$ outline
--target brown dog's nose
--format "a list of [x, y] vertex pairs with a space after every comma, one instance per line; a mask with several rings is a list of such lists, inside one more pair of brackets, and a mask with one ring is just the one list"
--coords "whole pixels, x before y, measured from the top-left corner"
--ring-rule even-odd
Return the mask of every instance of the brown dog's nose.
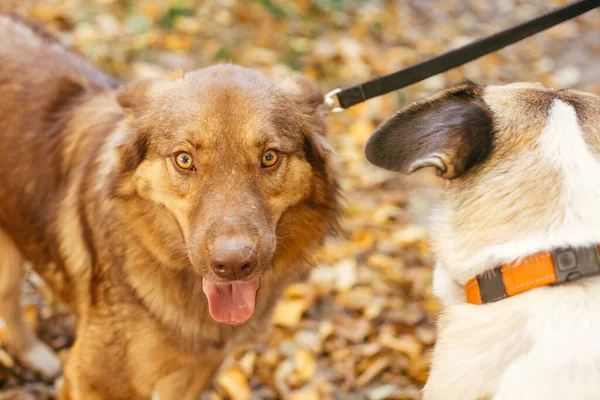
[[211, 255], [211, 266], [215, 274], [221, 278], [229, 280], [237, 280], [242, 279], [248, 276], [253, 272], [257, 265], [257, 252], [254, 245], [249, 239], [241, 238], [216, 238]]

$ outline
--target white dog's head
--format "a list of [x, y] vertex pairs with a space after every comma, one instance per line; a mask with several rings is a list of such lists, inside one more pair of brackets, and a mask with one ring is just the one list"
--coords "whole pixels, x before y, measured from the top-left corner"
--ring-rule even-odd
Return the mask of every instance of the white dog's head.
[[538, 84], [519, 83], [502, 86], [480, 86], [469, 82], [451, 88], [401, 109], [377, 129], [367, 144], [366, 156], [374, 165], [408, 174], [423, 167], [431, 167], [448, 182], [443, 194], [440, 208], [435, 212], [432, 239], [439, 262], [459, 284], [463, 284], [477, 274], [501, 264], [541, 251], [563, 246], [589, 245], [600, 241], [600, 97], [572, 90], [553, 90]]

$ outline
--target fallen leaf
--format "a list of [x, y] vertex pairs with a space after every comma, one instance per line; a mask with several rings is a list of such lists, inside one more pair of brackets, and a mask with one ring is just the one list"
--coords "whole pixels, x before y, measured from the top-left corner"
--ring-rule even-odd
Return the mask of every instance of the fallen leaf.
[[319, 393], [316, 389], [312, 387], [307, 388], [294, 392], [289, 396], [289, 400], [319, 400], [320, 398]]
[[13, 359], [12, 358], [7, 352], [0, 348], [0, 364], [7, 368], [13, 368], [15, 364]]
[[296, 351], [294, 358], [295, 372], [302, 382], [307, 381], [311, 379], [315, 374], [317, 366], [316, 365], [316, 360], [314, 354], [310, 351], [306, 349], [301, 348]]
[[391, 361], [389, 357], [381, 357], [375, 361], [357, 378], [355, 383], [356, 387], [360, 387], [364, 386], [369, 383], [391, 364]]
[[301, 321], [302, 315], [309, 305], [304, 299], [284, 299], [277, 304], [273, 316], [273, 321], [276, 325], [290, 327], [298, 325]]
[[217, 386], [232, 400], [249, 400], [251, 392], [246, 376], [241, 368], [237, 367], [232, 367], [219, 374], [216, 380]]
[[339, 291], [347, 291], [355, 285], [357, 281], [357, 263], [355, 259], [345, 259], [336, 264], [336, 289]]
[[379, 341], [382, 346], [389, 348], [407, 355], [411, 359], [415, 360], [419, 358], [423, 350], [423, 345], [412, 336], [407, 334], [395, 337], [390, 334], [384, 331], [379, 337]]

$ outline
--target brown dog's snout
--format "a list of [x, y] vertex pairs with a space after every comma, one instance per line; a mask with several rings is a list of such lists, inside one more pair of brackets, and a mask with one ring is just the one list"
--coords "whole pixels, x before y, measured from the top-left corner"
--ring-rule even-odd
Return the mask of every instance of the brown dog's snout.
[[258, 256], [256, 248], [254, 244], [249, 238], [241, 237], [235, 237], [231, 238], [225, 237], [218, 237], [214, 242], [210, 257], [211, 267], [215, 274], [221, 278], [229, 280], [239, 280], [248, 277], [256, 268], [258, 261]]

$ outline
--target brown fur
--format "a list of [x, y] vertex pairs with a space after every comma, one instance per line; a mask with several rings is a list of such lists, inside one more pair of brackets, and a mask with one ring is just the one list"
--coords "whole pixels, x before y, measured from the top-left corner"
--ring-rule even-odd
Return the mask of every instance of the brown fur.
[[[13, 242], [0, 242], [0, 255], [11, 249], [17, 259], [3, 269], [16, 271], [27, 258], [51, 287], [79, 316], [76, 340], [65, 368], [64, 399], [145, 399], [156, 389], [162, 399], [192, 399], [202, 391], [230, 347], [265, 332], [275, 300], [286, 285], [305, 276], [313, 253], [336, 222], [339, 212], [337, 184], [325, 135], [323, 96], [307, 79], [273, 80], [256, 71], [228, 65], [217, 66], [189, 73], [174, 81], [137, 83], [123, 89], [80, 57], [20, 20], [0, 14], [0, 214], [0, 232]], [[220, 324], [210, 318], [201, 278], [217, 279], [207, 264], [210, 242], [217, 235], [232, 235], [244, 231], [257, 243], [259, 264], [251, 277], [260, 279], [255, 311], [248, 322], [237, 326]], [[179, 171], [172, 159], [176, 151], [186, 151], [194, 157], [197, 171]], [[265, 170], [260, 167], [261, 152], [276, 146], [282, 159], [276, 168]], [[29, 349], [37, 338], [19, 346], [18, 353]], [[18, 286], [18, 275], [10, 287], [13, 293]], [[15, 327], [14, 338], [26, 328]]]

